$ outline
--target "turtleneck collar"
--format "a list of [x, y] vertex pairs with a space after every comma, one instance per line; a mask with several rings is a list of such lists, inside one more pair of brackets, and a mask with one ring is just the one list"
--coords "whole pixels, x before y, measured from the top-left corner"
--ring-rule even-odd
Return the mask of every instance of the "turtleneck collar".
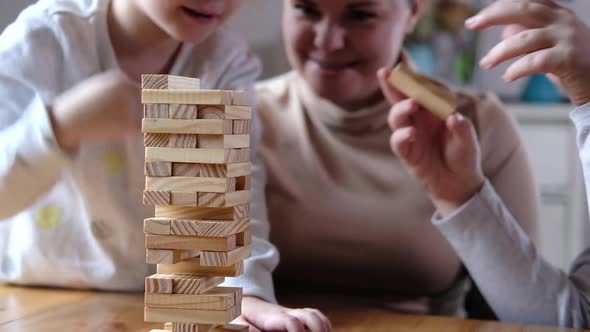
[[354, 110], [346, 110], [327, 99], [318, 96], [304, 79], [298, 73], [294, 73], [294, 82], [304, 108], [309, 117], [317, 120], [334, 129], [353, 134], [368, 133], [378, 131], [387, 127], [387, 118], [390, 107], [390, 103], [384, 98], [376, 104], [364, 107]]

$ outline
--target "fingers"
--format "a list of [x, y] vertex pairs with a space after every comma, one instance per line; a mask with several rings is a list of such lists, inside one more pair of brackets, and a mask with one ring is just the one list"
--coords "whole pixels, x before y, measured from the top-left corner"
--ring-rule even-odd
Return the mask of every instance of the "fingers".
[[519, 59], [508, 68], [502, 78], [507, 82], [511, 82], [523, 77], [539, 73], [546, 73], [557, 72], [564, 56], [563, 52], [559, 52], [556, 48], [551, 48], [538, 51], [527, 55]]
[[289, 315], [293, 316], [297, 318], [312, 332], [327, 332], [331, 331], [331, 325], [328, 320], [320, 311], [313, 309], [297, 309], [289, 311]]
[[405, 99], [395, 104], [392, 108], [389, 114], [388, 119], [388, 123], [391, 129], [394, 131], [400, 128], [408, 126], [412, 124], [413, 122], [412, 116], [418, 111], [420, 107], [414, 100], [410, 99]]
[[386, 98], [391, 104], [395, 104], [401, 100], [407, 98], [400, 92], [391, 84], [388, 81], [391, 71], [385, 68], [383, 68], [378, 71], [377, 75], [380, 86], [382, 91]]
[[239, 316], [239, 317], [235, 319], [232, 323], [233, 324], [235, 324], [247, 326], [249, 327], [248, 331], [251, 332], [260, 332], [262, 331], [249, 323], [243, 316]]
[[515, 35], [504, 40], [491, 49], [485, 57], [481, 60], [480, 65], [485, 69], [490, 69], [505, 61], [541, 50], [554, 47], [558, 41], [550, 29], [545, 28], [541, 29], [534, 29], [521, 31]]
[[414, 157], [416, 154], [412, 151], [414, 143], [416, 140], [416, 136], [417, 132], [415, 128], [411, 127], [406, 127], [397, 130], [393, 133], [390, 139], [390, 145], [394, 153], [407, 164], [412, 167], [417, 162]]
[[481, 11], [476, 15], [467, 20], [465, 24], [467, 28], [477, 30], [485, 29], [492, 26], [503, 25], [511, 25], [515, 24], [530, 28], [539, 28], [547, 25], [556, 20], [557, 14], [553, 9], [557, 6], [551, 1], [538, 0], [534, 1], [512, 0], [505, 0], [495, 2]]

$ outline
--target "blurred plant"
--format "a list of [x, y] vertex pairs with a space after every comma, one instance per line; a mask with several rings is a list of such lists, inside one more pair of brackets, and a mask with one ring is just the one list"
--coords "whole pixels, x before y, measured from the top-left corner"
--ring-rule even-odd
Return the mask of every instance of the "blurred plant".
[[[437, 68], [437, 74], [443, 76], [442, 78], [461, 84], [470, 83], [474, 71], [478, 34], [464, 29], [464, 21], [480, 8], [478, 0], [433, 0], [428, 2], [428, 6], [414, 33], [406, 40], [408, 48], [428, 45], [434, 53], [434, 58], [439, 59], [438, 66], [444, 66], [448, 63], [453, 63], [451, 73], [449, 73], [449, 68]], [[453, 55], [437, 47], [437, 43], [444, 39], [453, 46], [446, 49], [452, 49]], [[453, 57], [453, 59], [441, 59], [441, 57]], [[453, 77], [444, 77], [449, 75]]]

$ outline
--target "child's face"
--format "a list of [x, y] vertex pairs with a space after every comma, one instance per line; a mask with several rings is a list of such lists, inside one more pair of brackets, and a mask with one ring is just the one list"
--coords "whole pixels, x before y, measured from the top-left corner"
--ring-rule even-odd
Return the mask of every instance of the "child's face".
[[138, 6], [151, 20], [171, 37], [182, 42], [199, 43], [208, 37], [236, 12], [240, 4], [240, 0], [136, 0]]
[[413, 28], [418, 17], [418, 11], [413, 11], [407, 0], [285, 0], [283, 27], [286, 49], [291, 64], [304, 78], [319, 95], [332, 101], [339, 105], [353, 108], [359, 106], [379, 93], [378, 81], [376, 75], [379, 68], [393, 66], [399, 55], [404, 38]]

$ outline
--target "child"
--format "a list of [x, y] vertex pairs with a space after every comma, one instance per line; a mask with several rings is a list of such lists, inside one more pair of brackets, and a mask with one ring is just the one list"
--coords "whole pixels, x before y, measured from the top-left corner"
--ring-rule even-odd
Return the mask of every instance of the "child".
[[[453, 247], [501, 320], [582, 328], [590, 328], [590, 249], [585, 250], [574, 263], [569, 275], [551, 266], [543, 259], [483, 174], [478, 161], [482, 156], [471, 123], [460, 115], [451, 116], [446, 122], [432, 121], [433, 115], [420, 109], [413, 100], [405, 100], [395, 105], [391, 112], [389, 122], [394, 131], [391, 140], [392, 149], [404, 161], [407, 168], [428, 190], [438, 212], [433, 218], [433, 222]], [[535, 73], [549, 73], [551, 78], [562, 85], [577, 108], [570, 116], [576, 125], [587, 190], [590, 189], [590, 151], [587, 143], [590, 130], [590, 78], [587, 74], [590, 69], [590, 29], [577, 18], [574, 13], [549, 0], [516, 0], [512, 1], [497, 1], [466, 22], [468, 28], [481, 29], [496, 25], [509, 25], [504, 34], [504, 40], [489, 52], [481, 61], [483, 68], [491, 68], [506, 60], [523, 56], [507, 69], [504, 77], [507, 82]], [[425, 135], [435, 128], [442, 129], [445, 140], [437, 140]], [[386, 70], [380, 76], [383, 85], [394, 99], [396, 91], [385, 83]], [[440, 185], [444, 183], [453, 183], [453, 187]]]
[[[221, 29], [222, 24], [239, 8], [240, 0], [42, 0], [25, 10], [0, 38], [0, 220], [4, 220], [0, 234], [0, 279], [17, 284], [117, 290], [143, 290], [144, 278], [149, 274], [144, 255], [142, 220], [153, 215], [153, 210], [141, 204], [143, 184], [143, 142], [140, 133], [141, 113], [138, 81], [142, 73], [167, 73], [201, 78], [202, 88], [241, 89], [251, 91], [260, 68], [259, 63], [248, 51], [246, 44]], [[263, 189], [265, 180], [262, 168], [254, 160], [252, 216], [255, 250], [248, 264], [266, 272], [275, 268], [278, 257], [276, 251], [265, 239], [268, 235]], [[264, 297], [264, 287], [272, 287], [272, 280], [254, 277], [243, 281], [246, 295]], [[260, 131], [255, 127], [255, 140]], [[259, 254], [261, 247], [266, 256]]]

